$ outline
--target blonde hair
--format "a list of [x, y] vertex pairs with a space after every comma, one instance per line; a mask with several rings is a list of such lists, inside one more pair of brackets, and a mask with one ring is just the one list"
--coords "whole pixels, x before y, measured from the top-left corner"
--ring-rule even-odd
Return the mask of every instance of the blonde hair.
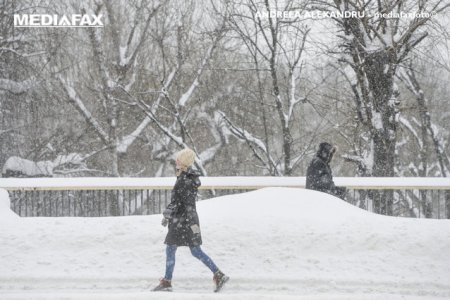
[[185, 148], [177, 153], [176, 158], [179, 162], [181, 164], [186, 168], [192, 166], [195, 160], [195, 156], [196, 156], [194, 151], [188, 148]]

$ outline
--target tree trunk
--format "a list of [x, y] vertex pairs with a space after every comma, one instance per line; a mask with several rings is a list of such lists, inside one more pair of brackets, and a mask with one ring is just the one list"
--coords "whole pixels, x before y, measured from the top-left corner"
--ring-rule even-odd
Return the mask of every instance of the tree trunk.
[[[394, 177], [395, 152], [397, 129], [394, 88], [394, 69], [393, 65], [396, 60], [395, 53], [383, 50], [367, 55], [365, 61], [365, 68], [370, 90], [373, 96], [372, 127], [372, 136], [374, 143], [374, 153], [373, 176], [378, 177]], [[374, 206], [378, 209], [377, 213], [389, 215], [393, 215], [393, 191], [385, 191], [381, 193], [376, 192], [374, 196]]]

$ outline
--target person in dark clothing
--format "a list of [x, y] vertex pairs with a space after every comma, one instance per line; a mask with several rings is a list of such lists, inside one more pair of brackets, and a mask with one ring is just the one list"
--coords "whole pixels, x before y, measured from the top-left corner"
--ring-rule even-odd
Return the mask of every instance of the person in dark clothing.
[[177, 170], [177, 179], [171, 194], [171, 201], [168, 205], [163, 213], [162, 226], [168, 226], [168, 233], [165, 239], [166, 249], [166, 270], [164, 278], [161, 279], [159, 285], [152, 290], [155, 291], [172, 291], [171, 281], [175, 265], [175, 257], [176, 251], [179, 246], [188, 246], [193, 256], [205, 264], [213, 273], [213, 280], [216, 286], [215, 292], [219, 291], [225, 282], [230, 278], [222, 273], [210, 257], [203, 252], [200, 246], [202, 243], [199, 218], [196, 209], [197, 190], [201, 183], [199, 179], [199, 173], [191, 168], [195, 160], [195, 153], [190, 149], [184, 149], [177, 154], [176, 164]]
[[323, 192], [331, 194], [343, 199], [345, 198], [346, 191], [346, 187], [339, 187], [335, 186], [332, 175], [331, 169], [329, 165], [337, 148], [333, 147], [330, 143], [324, 142], [319, 145], [318, 151], [311, 162], [307, 170], [306, 183], [306, 188]]

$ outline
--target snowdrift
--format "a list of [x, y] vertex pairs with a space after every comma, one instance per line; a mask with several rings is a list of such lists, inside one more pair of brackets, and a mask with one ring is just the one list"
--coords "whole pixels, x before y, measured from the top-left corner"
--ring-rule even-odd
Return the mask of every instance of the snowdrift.
[[[224, 299], [384, 299], [437, 299], [450, 296], [450, 259], [447, 254], [450, 247], [450, 221], [398, 218], [376, 215], [360, 209], [332, 196], [309, 190], [286, 188], [268, 188], [252, 192], [206, 200], [198, 203], [203, 239], [203, 249], [231, 279], [222, 295], [215, 295]], [[210, 271], [193, 257], [186, 247], [179, 248], [173, 282], [176, 293], [167, 294], [148, 292], [164, 274], [165, 247], [163, 242], [167, 229], [160, 225], [161, 215], [111, 218], [2, 218], [7, 209], [3, 200], [0, 204], [0, 294], [2, 299], [54, 299], [210, 299], [213, 287]]]
[[11, 206], [8, 192], [4, 189], [0, 189], [0, 220], [6, 221], [7, 220], [11, 220], [11, 219], [15, 220], [19, 219], [19, 216], [10, 209]]

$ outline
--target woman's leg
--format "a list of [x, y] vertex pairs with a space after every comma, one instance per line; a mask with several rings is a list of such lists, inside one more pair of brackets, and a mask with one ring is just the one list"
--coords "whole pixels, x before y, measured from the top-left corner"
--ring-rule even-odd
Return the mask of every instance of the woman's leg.
[[166, 266], [165, 279], [170, 280], [172, 279], [172, 277], [175, 265], [175, 256], [177, 248], [177, 245], [167, 245], [166, 250]]
[[218, 268], [209, 256], [204, 253], [200, 247], [201, 246], [196, 246], [194, 247], [190, 247], [190, 248], [192, 255], [201, 261], [214, 273], [215, 273], [220, 270]]

